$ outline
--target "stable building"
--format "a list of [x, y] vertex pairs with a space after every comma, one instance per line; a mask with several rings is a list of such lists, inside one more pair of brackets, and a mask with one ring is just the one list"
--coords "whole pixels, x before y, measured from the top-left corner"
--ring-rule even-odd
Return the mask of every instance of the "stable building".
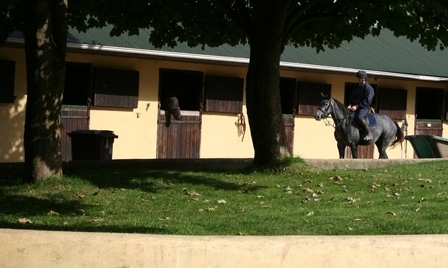
[[[250, 46], [190, 47], [182, 43], [173, 48], [168, 47], [156, 48], [148, 43], [150, 31], [143, 29], [135, 36], [110, 37], [110, 28], [91, 29], [83, 34], [70, 28], [68, 36], [66, 80], [62, 113], [62, 152], [64, 161], [73, 161], [72, 138], [69, 134], [84, 130], [113, 132], [116, 137], [104, 145], [111, 153], [113, 159], [200, 158], [252, 158], [254, 154], [246, 112], [245, 93], [245, 79], [249, 61]], [[376, 93], [373, 105], [376, 111], [388, 115], [399, 124], [407, 135], [428, 134], [448, 138], [446, 127], [447, 119], [448, 55], [441, 51], [427, 51], [417, 42], [412, 42], [403, 37], [396, 38], [389, 30], [383, 30], [380, 36], [368, 36], [364, 39], [356, 38], [351, 42], [345, 42], [338, 48], [318, 53], [312, 48], [287, 46], [281, 58], [280, 88], [285, 127], [290, 152], [295, 156], [312, 159], [337, 159], [338, 155], [332, 121], [316, 121], [314, 117], [321, 99], [321, 92], [330, 94], [345, 104], [357, 80], [354, 74], [361, 69], [367, 71], [369, 83], [374, 87]], [[26, 79], [24, 41], [20, 33], [13, 33], [0, 52], [0, 162], [24, 162], [23, 136], [26, 102]], [[403, 144], [387, 151], [390, 159], [416, 158], [413, 148], [406, 140]], [[175, 120], [166, 110], [165, 99], [173, 94], [177, 96], [183, 120]], [[378, 158], [378, 151], [372, 146], [359, 146], [359, 156], [363, 158]], [[348, 147], [345, 156], [352, 157]]]

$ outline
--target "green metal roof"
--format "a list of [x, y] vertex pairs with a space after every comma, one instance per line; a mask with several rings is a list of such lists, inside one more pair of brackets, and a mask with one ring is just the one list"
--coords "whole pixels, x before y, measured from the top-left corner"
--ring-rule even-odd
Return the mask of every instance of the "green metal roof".
[[[323, 69], [327, 71], [337, 70], [344, 71], [362, 69], [381, 75], [396, 74], [436, 77], [441, 79], [448, 78], [448, 51], [427, 51], [417, 41], [412, 42], [404, 37], [395, 37], [391, 31], [383, 29], [379, 36], [368, 36], [364, 39], [355, 38], [350, 42], [344, 42], [338, 49], [327, 49], [323, 52], [317, 53], [315, 49], [308, 47], [299, 47], [287, 46], [281, 58], [281, 65], [296, 67], [307, 65], [309, 69]], [[200, 57], [204, 59], [218, 57], [223, 61], [235, 61], [248, 62], [250, 54], [250, 49], [248, 45], [242, 45], [234, 46], [224, 45], [217, 47], [206, 47], [203, 51], [200, 46], [191, 48], [184, 43], [179, 43], [175, 48], [165, 47], [158, 49], [149, 43], [150, 30], [141, 29], [138, 36], [131, 36], [124, 34], [118, 37], [109, 36], [110, 28], [90, 29], [83, 33], [70, 28], [68, 36], [68, 45], [74, 47], [82, 47], [93, 50], [110, 49], [114, 48], [116, 52], [131, 53], [156, 53], [160, 56], [183, 57]]]

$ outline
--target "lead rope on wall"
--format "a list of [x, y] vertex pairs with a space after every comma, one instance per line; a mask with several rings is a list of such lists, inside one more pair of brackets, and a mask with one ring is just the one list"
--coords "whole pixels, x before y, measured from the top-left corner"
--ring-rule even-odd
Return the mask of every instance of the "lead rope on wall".
[[238, 133], [238, 137], [242, 136], [241, 142], [242, 140], [243, 142], [246, 129], [246, 125], [245, 118], [243, 114], [238, 114], [237, 118], [237, 122], [236, 120], [235, 124], [237, 128]]

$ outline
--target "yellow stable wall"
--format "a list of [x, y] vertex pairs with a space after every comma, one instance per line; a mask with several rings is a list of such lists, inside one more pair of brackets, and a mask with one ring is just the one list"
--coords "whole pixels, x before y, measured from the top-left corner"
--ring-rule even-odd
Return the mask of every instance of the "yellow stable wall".
[[[92, 106], [90, 116], [90, 129], [111, 130], [118, 136], [113, 145], [113, 159], [156, 159], [158, 97], [159, 81], [159, 69], [173, 69], [199, 71], [207, 75], [218, 75], [245, 78], [247, 67], [239, 65], [221, 65], [215, 62], [210, 64], [157, 59], [135, 58], [128, 56], [111, 56], [69, 52], [66, 59], [70, 62], [91, 63], [93, 67], [100, 67], [135, 70], [140, 71], [139, 94], [138, 108], [132, 109], [102, 108]], [[0, 60], [11, 60], [16, 62], [15, 78], [15, 94], [17, 98], [13, 104], [0, 103], [0, 162], [24, 162], [23, 137], [23, 126], [25, 117], [26, 95], [26, 80], [24, 50], [20, 48], [0, 48]], [[238, 135], [236, 124], [238, 114], [229, 114], [204, 112], [202, 116], [200, 154], [201, 158], [252, 158], [254, 153], [251, 138], [249, 123], [247, 116], [244, 95], [243, 102], [243, 112], [245, 116], [247, 125], [244, 139]], [[294, 132], [294, 155], [310, 159], [338, 159], [338, 154], [333, 134], [334, 130], [332, 126], [326, 125], [324, 121], [316, 121], [313, 116], [296, 116]], [[345, 82], [356, 82], [354, 75], [335, 74], [288, 69], [281, 71], [281, 76], [294, 78], [298, 81], [332, 84], [332, 96], [343, 102]], [[370, 81], [380, 87], [400, 88], [408, 90], [407, 108], [408, 136], [413, 134], [415, 119], [415, 101], [416, 87], [448, 88], [447, 83], [381, 78], [382, 79]], [[413, 158], [414, 153], [411, 145], [405, 141], [402, 145], [387, 151], [389, 158], [395, 159], [406, 158]], [[443, 136], [448, 137], [445, 123]], [[378, 153], [375, 148], [374, 158], [378, 158]]]

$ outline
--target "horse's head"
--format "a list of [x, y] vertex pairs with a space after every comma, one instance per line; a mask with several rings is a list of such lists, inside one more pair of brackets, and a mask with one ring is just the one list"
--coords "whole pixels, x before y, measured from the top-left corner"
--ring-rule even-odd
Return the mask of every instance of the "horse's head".
[[315, 119], [318, 121], [322, 119], [327, 118], [333, 111], [332, 103], [331, 98], [329, 95], [324, 95], [322, 92], [321, 94], [323, 98], [323, 99], [320, 104], [319, 108], [315, 116]]

